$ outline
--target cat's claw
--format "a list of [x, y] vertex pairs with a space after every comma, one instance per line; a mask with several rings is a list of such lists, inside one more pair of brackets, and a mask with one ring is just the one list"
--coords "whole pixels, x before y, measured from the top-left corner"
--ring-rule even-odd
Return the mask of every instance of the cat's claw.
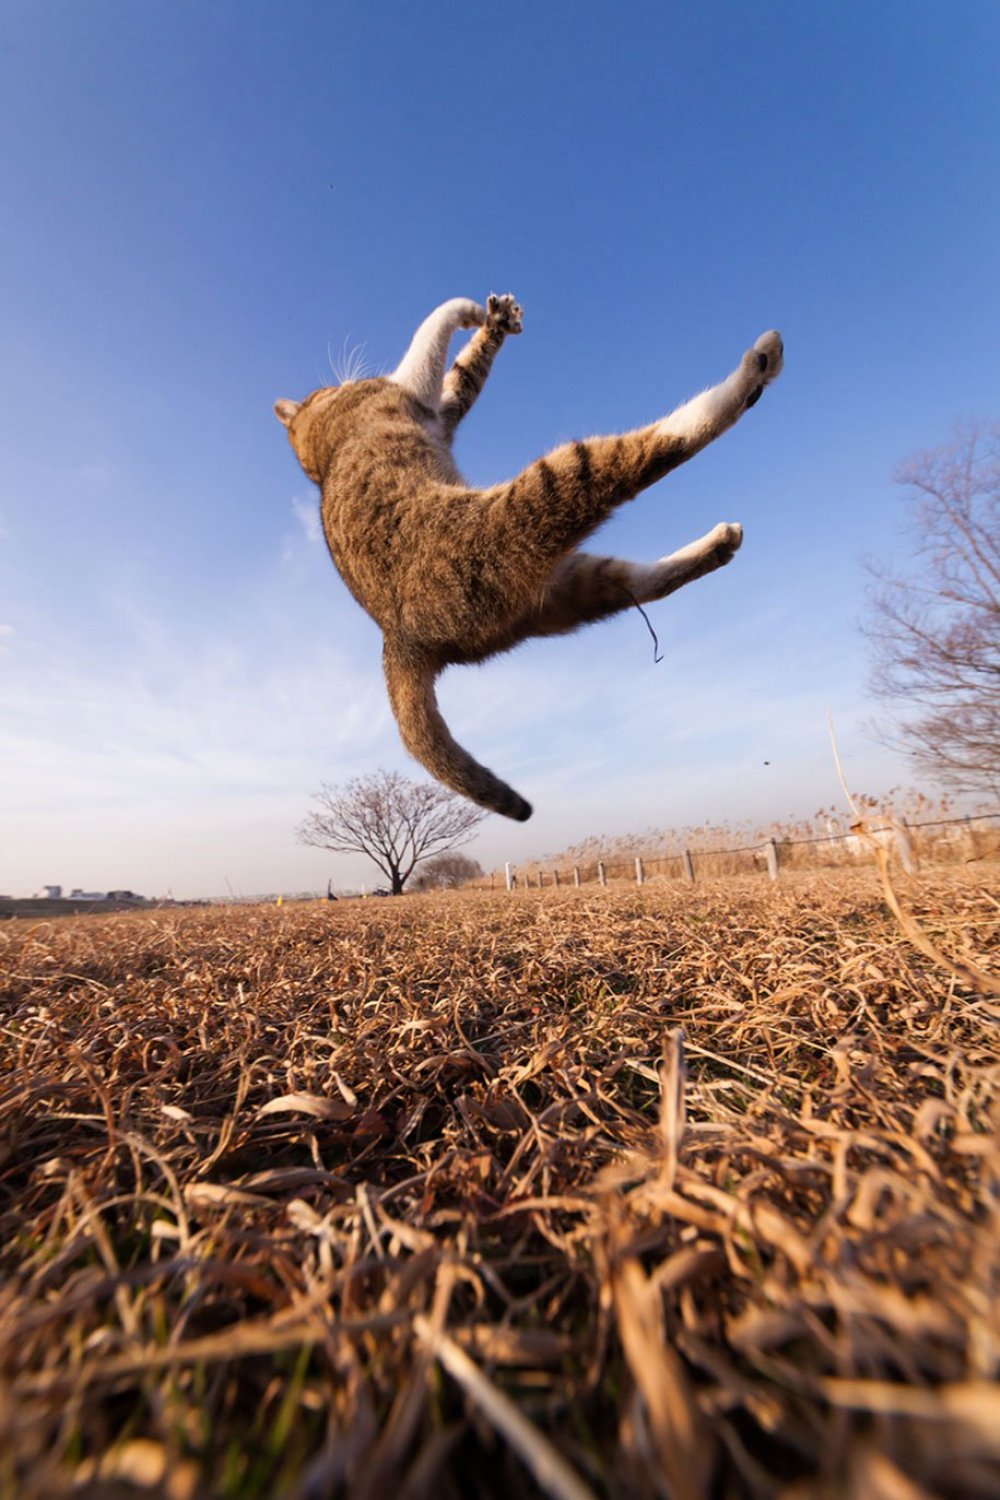
[[487, 303], [487, 327], [506, 335], [516, 335], [522, 331], [523, 308], [518, 304], [512, 294], [490, 294]]
[[772, 330], [758, 337], [753, 347], [744, 356], [743, 363], [747, 370], [753, 374], [754, 384], [744, 406], [750, 409], [760, 398], [766, 385], [775, 380], [782, 370], [784, 349], [781, 337], [777, 331]]

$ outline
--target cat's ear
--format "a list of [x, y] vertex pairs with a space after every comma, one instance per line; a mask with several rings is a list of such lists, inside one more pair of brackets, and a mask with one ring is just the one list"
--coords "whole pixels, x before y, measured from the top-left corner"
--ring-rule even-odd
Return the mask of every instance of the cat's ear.
[[283, 398], [274, 403], [274, 412], [285, 427], [289, 427], [300, 407], [301, 403]]

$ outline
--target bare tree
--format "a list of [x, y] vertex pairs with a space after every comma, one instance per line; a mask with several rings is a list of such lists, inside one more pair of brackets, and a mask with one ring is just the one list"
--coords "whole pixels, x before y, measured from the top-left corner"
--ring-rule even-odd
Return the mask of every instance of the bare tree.
[[466, 843], [487, 812], [435, 783], [414, 783], [395, 772], [380, 771], [353, 779], [340, 788], [325, 785], [312, 799], [318, 804], [298, 827], [300, 842], [339, 852], [364, 854], [373, 861], [390, 882], [393, 895], [400, 894], [417, 863]]
[[482, 877], [484, 872], [479, 862], [460, 852], [445, 852], [428, 860], [414, 882], [415, 888], [422, 890], [445, 889], [457, 889], [474, 879]]
[[865, 630], [873, 648], [873, 691], [899, 707], [895, 731], [880, 731], [882, 738], [907, 750], [922, 770], [960, 790], [1000, 793], [1000, 426], [960, 428], [953, 443], [910, 459], [896, 475], [906, 495], [909, 512], [907, 529], [913, 538], [915, 569], [903, 577], [877, 565], [869, 565], [874, 580]]

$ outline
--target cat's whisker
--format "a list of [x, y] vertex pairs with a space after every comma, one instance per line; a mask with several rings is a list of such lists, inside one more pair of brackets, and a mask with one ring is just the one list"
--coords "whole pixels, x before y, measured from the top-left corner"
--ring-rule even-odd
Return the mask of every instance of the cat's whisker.
[[366, 378], [367, 364], [365, 353], [367, 346], [365, 341], [348, 348], [349, 334], [344, 340], [340, 356], [336, 362], [331, 361], [331, 368], [339, 385], [350, 384]]
[[366, 357], [366, 351], [367, 345], [363, 342], [357, 347], [353, 378], [359, 380], [367, 378], [370, 372], [370, 364]]

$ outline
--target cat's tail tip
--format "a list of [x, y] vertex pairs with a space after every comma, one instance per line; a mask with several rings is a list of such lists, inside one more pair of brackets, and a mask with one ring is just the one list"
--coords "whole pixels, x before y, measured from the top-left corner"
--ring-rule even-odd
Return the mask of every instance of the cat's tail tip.
[[508, 787], [509, 798], [504, 805], [496, 808], [497, 812], [518, 822], [524, 822], [531, 818], [533, 811], [532, 805]]

